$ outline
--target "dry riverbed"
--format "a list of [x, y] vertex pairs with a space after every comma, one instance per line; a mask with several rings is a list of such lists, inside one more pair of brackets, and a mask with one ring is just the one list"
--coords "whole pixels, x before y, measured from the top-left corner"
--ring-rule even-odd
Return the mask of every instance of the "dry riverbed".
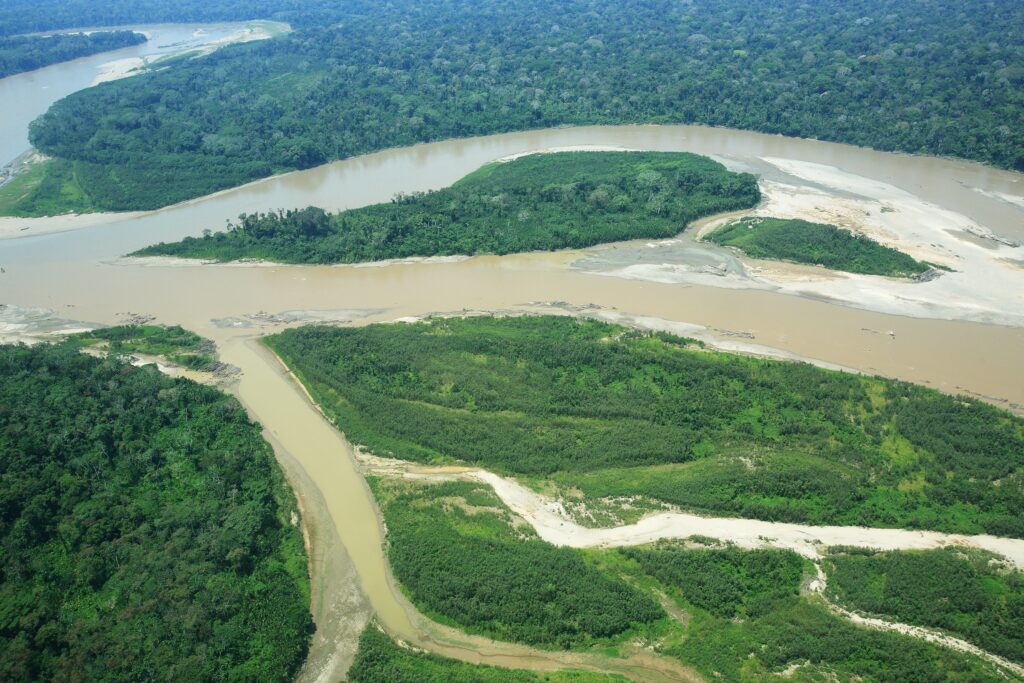
[[827, 579], [821, 565], [822, 556], [830, 546], [858, 546], [882, 551], [914, 549], [923, 550], [949, 546], [979, 548], [1002, 555], [1018, 568], [1024, 568], [1024, 541], [985, 535], [970, 536], [896, 529], [799, 525], [748, 519], [701, 516], [678, 511], [649, 513], [635, 523], [603, 528], [583, 527], [567, 509], [567, 502], [540, 494], [512, 480], [475, 467], [430, 467], [374, 455], [355, 449], [363, 473], [430, 482], [456, 480], [480, 482], [489, 485], [517, 519], [526, 523], [544, 540], [555, 545], [578, 548], [599, 547], [620, 547], [652, 543], [660, 539], [712, 538], [745, 549], [776, 548], [794, 551], [814, 562], [818, 575], [807, 582], [807, 591], [818, 594], [832, 612], [864, 627], [897, 632], [979, 657], [1017, 676], [1024, 677], [1024, 667], [966, 641], [937, 630], [860, 614], [836, 604], [826, 597]]
[[677, 510], [648, 514], [636, 523], [606, 528], [597, 528], [580, 525], [566, 510], [563, 501], [540, 494], [514, 480], [477, 468], [432, 468], [360, 453], [359, 460], [365, 472], [425, 480], [461, 479], [481, 482], [490, 486], [511, 511], [530, 524], [540, 538], [555, 545], [577, 548], [600, 547], [620, 547], [652, 543], [660, 539], [683, 539], [695, 536], [707, 536], [749, 549], [770, 547], [791, 550], [816, 562], [829, 546], [857, 546], [882, 551], [906, 549], [931, 549], [949, 546], [979, 548], [1001, 555], [1020, 568], [1024, 568], [1024, 540], [1005, 538], [988, 535], [964, 535], [925, 531], [847, 526], [816, 526], [729, 517], [716, 517], [692, 514]]

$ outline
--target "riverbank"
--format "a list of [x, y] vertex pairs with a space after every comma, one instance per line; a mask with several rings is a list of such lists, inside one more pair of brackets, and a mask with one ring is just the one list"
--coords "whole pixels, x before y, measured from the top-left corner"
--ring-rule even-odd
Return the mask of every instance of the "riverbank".
[[[220, 343], [221, 359], [243, 369], [236, 393], [254, 418], [260, 421], [285, 467], [299, 463], [305, 476], [290, 478], [300, 499], [324, 500], [324, 507], [308, 506], [310, 523], [321, 529], [334, 528], [349, 557], [363, 594], [379, 622], [394, 636], [416, 647], [463, 661], [542, 671], [570, 668], [621, 673], [636, 681], [662, 682], [699, 680], [694, 673], [673, 659], [641, 650], [612, 657], [597, 654], [547, 651], [466, 634], [427, 619], [414, 608], [395, 583], [383, 549], [383, 524], [372, 495], [355, 464], [355, 455], [343, 434], [330, 424], [288, 370], [252, 336], [237, 336]], [[320, 672], [307, 680], [335, 681], [351, 662], [358, 635], [369, 616], [367, 612], [326, 611], [317, 622], [330, 631], [352, 635], [344, 648], [329, 657], [327, 643], [319, 653], [315, 648], [311, 659], [324, 664], [310, 667]], [[346, 604], [354, 605], [348, 574], [337, 588], [328, 576], [314, 574], [314, 596], [322, 589], [344, 593]], [[315, 545], [311, 557], [320, 557]]]
[[4, 216], [0, 216], [0, 240], [40, 236], [94, 227], [115, 222], [136, 219], [144, 214], [140, 212], [115, 213], [91, 213], [79, 214], [71, 213], [58, 216], [35, 218], [27, 218]]
[[128, 77], [155, 67], [168, 60], [185, 56], [195, 58], [207, 55], [224, 46], [235, 43], [243, 43], [267, 39], [289, 32], [291, 27], [284, 23], [262, 20], [249, 22], [232, 34], [214, 39], [208, 42], [202, 42], [202, 37], [208, 34], [202, 29], [197, 29], [193, 36], [196, 41], [181, 44], [179, 50], [137, 57], [127, 57], [109, 61], [101, 65], [99, 72], [92, 81], [91, 86]]
[[[893, 185], [842, 171], [838, 167], [791, 159], [764, 157], [759, 161], [776, 170], [764, 169], [760, 184], [763, 200], [755, 210], [738, 215], [773, 216], [836, 224], [917, 258], [950, 269], [924, 281], [841, 273], [818, 267], [737, 257], [731, 251], [698, 241], [700, 237], [721, 224], [727, 217], [699, 222], [679, 238], [656, 241], [625, 242], [562, 253], [578, 271], [614, 277], [669, 284], [695, 284], [723, 288], [764, 290], [890, 314], [926, 318], [970, 320], [990, 324], [1024, 327], [1024, 245], [959, 212], [948, 210]], [[155, 214], [171, 215], [231, 196], [239, 190], [231, 190], [156, 212], [128, 214], [92, 214], [35, 219], [0, 219], [0, 240], [146, 218]], [[397, 259], [359, 264], [352, 267], [381, 267], [413, 263], [449, 263], [467, 256], [418, 259]], [[281, 266], [267, 260], [229, 265]], [[579, 145], [568, 147], [544, 146], [539, 151], [585, 148]], [[155, 265], [189, 262], [148, 260], [138, 262]], [[1001, 205], [1024, 215], [1020, 208], [999, 200]], [[255, 182], [252, 188], [278, 179]]]

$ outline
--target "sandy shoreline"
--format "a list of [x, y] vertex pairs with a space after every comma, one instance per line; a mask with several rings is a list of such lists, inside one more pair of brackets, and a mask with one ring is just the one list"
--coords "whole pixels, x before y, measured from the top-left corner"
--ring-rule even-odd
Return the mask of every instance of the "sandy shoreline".
[[332, 264], [293, 264], [261, 259], [248, 259], [224, 262], [219, 260], [165, 256], [124, 256], [107, 262], [114, 265], [153, 267], [186, 267], [215, 266], [233, 268], [380, 268], [399, 265], [455, 263], [474, 257], [466, 255], [451, 255], [447, 256], [412, 257], [390, 259], [368, 262]]
[[525, 157], [541, 154], [549, 154], [565, 152], [579, 152], [583, 151], [592, 152], [637, 152], [642, 150], [617, 146], [601, 145], [572, 145], [570, 146], [555, 146], [508, 155], [495, 160], [496, 163], [505, 163]]
[[[197, 45], [185, 45], [179, 50], [158, 54], [112, 60], [101, 65], [100, 70], [92, 82], [92, 86], [132, 76], [164, 61], [186, 54], [194, 53], [194, 57], [204, 56], [224, 46], [234, 43], [242, 43], [271, 38], [279, 32], [289, 30], [287, 25], [274, 22], [259, 21], [250, 23], [229, 36]], [[205, 32], [196, 31], [194, 37], [201, 37]]]
[[573, 267], [600, 275], [664, 283], [689, 283], [731, 288], [765, 289], [889, 314], [928, 318], [956, 319], [1020, 327], [1024, 325], [1024, 270], [1017, 265], [1024, 259], [1024, 245], [1002, 237], [967, 217], [925, 201], [894, 186], [821, 164], [765, 156], [762, 160], [789, 176], [787, 181], [761, 179], [762, 203], [743, 215], [794, 218], [836, 225], [927, 262], [951, 269], [928, 281], [844, 273], [813, 266], [748, 258], [737, 251], [695, 241], [728, 220], [721, 216], [698, 224], [685, 236], [639, 246], [624, 245], [617, 251], [599, 247]]
[[108, 212], [80, 214], [71, 213], [57, 216], [24, 218], [16, 217], [0, 217], [0, 240], [7, 239], [13, 239], [65, 232], [133, 219], [142, 216], [146, 212]]

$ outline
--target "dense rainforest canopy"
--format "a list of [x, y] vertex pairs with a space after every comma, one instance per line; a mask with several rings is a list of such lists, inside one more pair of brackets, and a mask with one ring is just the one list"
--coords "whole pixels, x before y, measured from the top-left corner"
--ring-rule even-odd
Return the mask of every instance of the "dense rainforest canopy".
[[846, 272], [901, 277], [909, 277], [922, 274], [932, 267], [927, 263], [921, 262], [896, 249], [884, 246], [865, 236], [832, 226], [798, 219], [784, 219], [765, 217], [749, 217], [726, 224], [707, 235], [703, 239], [722, 245], [735, 247], [754, 258], [778, 259], [821, 266]]
[[755, 177], [746, 173], [731, 173], [712, 159], [685, 153], [614, 152], [567, 152], [529, 156], [506, 162], [487, 165], [445, 190], [397, 197], [393, 201], [330, 215], [317, 208], [242, 216], [228, 231], [168, 244], [163, 243], [134, 252], [136, 256], [160, 255], [221, 260], [256, 258], [292, 263], [346, 263], [418, 256], [512, 252], [584, 247], [618, 240], [675, 236], [690, 222], [701, 217], [754, 206], [761, 197]]
[[0, 78], [61, 62], [102, 52], [143, 43], [147, 40], [145, 35], [129, 31], [110, 31], [104, 32], [59, 34], [48, 36], [34, 36], [0, 37]]
[[298, 528], [296, 504], [259, 429], [235, 400], [214, 389], [165, 377], [151, 367], [140, 368], [80, 353], [72, 343], [59, 346], [0, 346], [0, 680], [290, 681], [305, 657], [312, 628], [306, 556]]
[[[538, 0], [453, 0], [297, 4], [289, 1], [254, 4], [247, 13], [292, 21], [295, 33], [255, 44], [232, 46], [161, 71], [81, 91], [59, 102], [31, 128], [36, 147], [73, 165], [72, 177], [98, 209], [154, 208], [283, 171], [385, 148], [439, 139], [569, 124], [699, 123], [846, 142], [883, 149], [957, 156], [1024, 170], [1024, 5], [987, 0], [953, 3], [943, 0], [827, 0], [820, 2], [748, 0], [651, 0], [542, 2]], [[177, 9], [176, 19], [237, 17], [242, 10], [218, 2], [206, 10], [187, 2]], [[95, 15], [78, 3], [54, 13], [68, 21]], [[10, 9], [8, 22], [23, 21], [20, 5]], [[143, 4], [137, 16], [154, 18], [154, 6]]]
[[378, 453], [416, 461], [466, 461], [504, 472], [549, 477], [596, 497], [642, 495], [695, 509], [774, 520], [919, 528], [1024, 537], [1024, 420], [986, 404], [911, 384], [825, 370], [806, 364], [772, 361], [702, 350], [674, 335], [638, 331], [592, 321], [551, 317], [438, 319], [414, 324], [384, 324], [357, 328], [307, 327], [287, 330], [266, 340], [305, 382], [318, 402], [352, 440]]

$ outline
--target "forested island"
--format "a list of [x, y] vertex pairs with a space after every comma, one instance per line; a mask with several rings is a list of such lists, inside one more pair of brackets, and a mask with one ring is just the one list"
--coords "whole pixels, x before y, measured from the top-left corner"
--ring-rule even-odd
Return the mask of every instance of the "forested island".
[[921, 262], [898, 250], [882, 245], [866, 236], [850, 232], [831, 225], [815, 223], [798, 219], [782, 219], [770, 217], [747, 217], [730, 222], [706, 235], [702, 239], [721, 245], [735, 247], [752, 258], [773, 259], [823, 266], [830, 269], [854, 273], [908, 278], [927, 272], [933, 267], [929, 264]]
[[[1024, 421], [976, 401], [899, 382], [714, 352], [684, 337], [565, 317], [454, 318], [349, 328], [303, 326], [266, 338], [345, 436], [377, 455], [431, 464], [472, 463], [542, 485], [546, 480], [577, 488], [591, 501], [608, 496], [639, 502], [637, 495], [714, 513], [816, 523], [983, 531], [1021, 537], [1019, 489], [1024, 453]], [[385, 522], [388, 560], [408, 596], [428, 617], [469, 632], [538, 647], [627, 654], [631, 648], [652, 649], [709, 677], [742, 682], [787, 672], [804, 681], [829, 676], [876, 681], [999, 680], [1002, 675], [982, 660], [917, 638], [858, 626], [832, 609], [825, 597], [805, 589], [816, 568], [791, 550], [739, 548], [704, 536], [640, 546], [580, 550], [550, 545], [506, 506], [489, 485], [444, 474], [406, 477], [392, 473], [368, 476]], [[941, 628], [1019, 662], [1020, 573], [986, 552], [951, 550], [880, 553], [848, 548], [823, 549], [830, 600], [887, 619]], [[350, 680], [537, 680], [532, 673], [476, 668], [401, 647], [371, 625], [361, 639]]]
[[[879, 149], [956, 156], [1024, 170], [1024, 42], [1018, 33], [1024, 19], [1022, 4], [980, 0], [951, 7], [941, 1], [879, 0], [673, 2], [666, 0], [540, 2], [536, 0], [378, 3], [360, 0], [340, 6], [321, 0], [304, 3], [263, 1], [246, 8], [184, 3], [175, 19], [235, 17], [290, 20], [295, 33], [256, 44], [239, 45], [156, 72], [84, 90], [60, 101], [31, 127], [31, 141], [43, 152], [58, 159], [45, 171], [64, 180], [41, 185], [35, 204], [60, 207], [61, 196], [83, 194], [90, 210], [152, 209], [278, 173], [386, 148], [442, 139], [566, 125], [641, 123], [699, 123], [845, 142]], [[84, 2], [57, 9], [48, 24], [97, 17]], [[20, 2], [4, 18], [14, 26], [31, 24]], [[154, 18], [169, 10], [144, 2], [134, 16]], [[120, 5], [112, 16], [125, 21], [134, 12]]]
[[0, 677], [12, 681], [47, 680], [123, 681], [128, 680], [291, 680], [304, 660], [312, 631], [307, 561], [297, 521], [296, 502], [259, 430], [237, 401], [214, 389], [163, 376], [151, 366], [136, 368], [112, 358], [100, 359], [79, 352], [76, 343], [36, 346], [0, 345]]
[[618, 152], [563, 152], [525, 156], [514, 160], [489, 164], [443, 190], [396, 197], [392, 202], [329, 214], [318, 208], [244, 215], [226, 231], [143, 248], [131, 256], [169, 256], [218, 260], [262, 259], [286, 263], [346, 263], [441, 255], [515, 252], [587, 247], [599, 243], [639, 238], [662, 238], [677, 235], [689, 222], [717, 213], [753, 207], [761, 198], [754, 175], [729, 172], [724, 166], [705, 157], [687, 153]]
[[0, 36], [0, 78], [62, 62], [98, 53], [136, 45], [147, 41], [147, 37], [143, 34], [130, 31], [107, 31], [101, 32], [56, 34], [48, 36]]
[[975, 399], [951, 396], [908, 383], [824, 370], [810, 365], [764, 360], [703, 350], [688, 340], [663, 333], [646, 333], [591, 321], [534, 317], [442, 319], [414, 324], [373, 325], [357, 329], [310, 327], [287, 330], [266, 340], [307, 385], [312, 395], [353, 441], [376, 453], [422, 462], [468, 461], [500, 472], [547, 478], [596, 498], [638, 495], [696, 510], [762, 519], [821, 524], [882, 526], [1024, 537], [1024, 420]]

